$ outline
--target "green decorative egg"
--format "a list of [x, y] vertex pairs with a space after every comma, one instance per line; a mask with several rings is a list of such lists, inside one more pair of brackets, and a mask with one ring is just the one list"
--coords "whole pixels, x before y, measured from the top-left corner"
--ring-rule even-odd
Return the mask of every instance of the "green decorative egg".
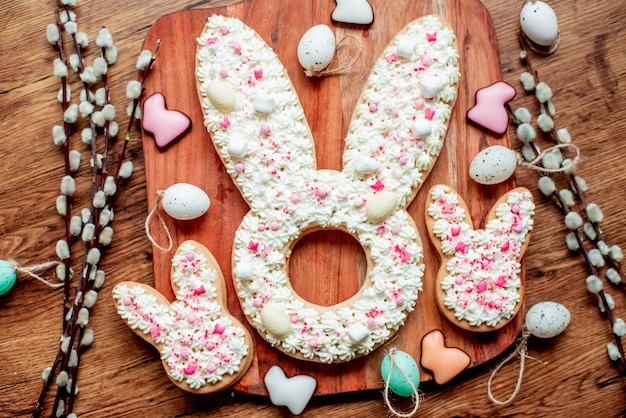
[[14, 285], [16, 281], [16, 274], [15, 270], [12, 265], [8, 262], [4, 260], [0, 260], [0, 296], [1, 296], [9, 292]]
[[[383, 381], [388, 382], [389, 389], [398, 396], [409, 397], [413, 395], [412, 383], [416, 390], [420, 382], [420, 375], [418, 366], [414, 359], [407, 353], [397, 349], [393, 354], [394, 360], [393, 365], [389, 354], [386, 354], [381, 363], [381, 374]], [[408, 377], [409, 381], [403, 376], [403, 372]], [[391, 376], [390, 374], [391, 367]]]

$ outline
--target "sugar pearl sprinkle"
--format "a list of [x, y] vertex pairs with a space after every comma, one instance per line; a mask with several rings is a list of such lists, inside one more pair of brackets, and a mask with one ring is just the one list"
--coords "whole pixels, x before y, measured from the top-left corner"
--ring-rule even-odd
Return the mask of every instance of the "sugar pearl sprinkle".
[[466, 220], [469, 215], [459, 204], [459, 196], [446, 186], [440, 185], [433, 188], [427, 214], [434, 219], [433, 234], [441, 240], [441, 251], [449, 257], [446, 263], [447, 274], [440, 283], [446, 294], [444, 301], [445, 306], [453, 311], [456, 319], [465, 320], [472, 326], [480, 326], [484, 324], [490, 327], [496, 326], [500, 321], [511, 318], [521, 298], [518, 292], [522, 284], [519, 276], [521, 267], [519, 261], [521, 250], [533, 224], [534, 206], [531, 195], [528, 191], [519, 192], [515, 191], [509, 192], [505, 202], [498, 205], [495, 212], [495, 218], [489, 221], [484, 230], [474, 230]]
[[232, 324], [229, 318], [221, 316], [222, 310], [221, 305], [216, 302], [217, 290], [214, 283], [218, 276], [217, 271], [207, 265], [205, 256], [196, 252], [192, 243], [186, 241], [179, 248], [172, 261], [173, 272], [172, 277], [173, 282], [178, 289], [175, 302], [168, 306], [160, 303], [155, 295], [146, 291], [146, 287], [139, 285], [132, 286], [120, 285], [115, 288], [113, 296], [116, 300], [118, 313], [132, 329], [138, 329], [151, 338], [160, 347], [161, 359], [169, 366], [169, 376], [176, 381], [187, 383], [193, 390], [221, 381], [225, 375], [232, 375], [238, 372], [243, 359], [250, 351], [245, 341], [245, 333], [243, 329]]
[[[233, 249], [234, 282], [244, 313], [265, 340], [287, 354], [324, 363], [346, 361], [369, 353], [387, 340], [402, 324], [415, 305], [423, 274], [423, 252], [405, 209], [434, 163], [442, 147], [460, 75], [454, 33], [435, 16], [427, 16], [406, 28], [416, 52], [409, 58], [397, 56], [397, 39], [393, 40], [375, 63], [347, 134], [342, 171], [316, 170], [313, 141], [304, 113], [287, 73], [275, 53], [253, 30], [237, 19], [212, 15], [198, 39], [197, 76], [205, 125], [227, 170], [251, 208], [236, 233]], [[291, 243], [310, 227], [344, 229], [363, 244], [372, 261], [371, 282], [351, 303], [322, 311], [298, 297], [292, 291], [286, 269]], [[227, 81], [237, 97], [236, 105], [228, 115], [229, 123], [224, 125], [224, 115], [204, 90], [214, 82], [223, 66], [228, 69]], [[265, 305], [277, 305], [288, 315], [291, 331], [282, 338], [271, 334], [260, 317]], [[383, 190], [397, 197], [383, 219], [368, 220], [365, 213], [369, 201]], [[420, 82], [434, 73], [442, 79], [442, 89], [433, 97], [422, 97]], [[242, 157], [228, 154], [227, 144], [235, 137], [248, 138], [248, 150]], [[417, 139], [411, 131], [416, 118], [427, 120], [430, 130]], [[348, 333], [357, 326], [369, 334], [355, 343]], [[272, 97], [273, 105], [258, 111], [258, 97]], [[236, 54], [231, 46], [236, 40], [242, 47]], [[239, 277], [241, 271], [254, 273]], [[423, 61], [424, 53], [432, 59]], [[227, 34], [219, 29], [228, 26]]]

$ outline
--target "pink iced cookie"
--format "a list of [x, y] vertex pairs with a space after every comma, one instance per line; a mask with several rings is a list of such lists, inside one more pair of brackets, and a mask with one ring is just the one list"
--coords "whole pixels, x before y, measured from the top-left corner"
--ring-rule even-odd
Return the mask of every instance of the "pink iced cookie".
[[143, 106], [143, 113], [142, 126], [144, 130], [153, 133], [157, 146], [164, 147], [180, 137], [188, 131], [191, 125], [191, 120], [188, 116], [181, 112], [176, 110], [167, 110], [164, 96], [160, 93], [155, 93], [145, 100]]
[[483, 127], [497, 134], [502, 134], [506, 131], [508, 124], [508, 114], [504, 106], [509, 101], [515, 97], [516, 91], [512, 86], [505, 82], [499, 81], [487, 87], [480, 89], [476, 92], [476, 104], [467, 112], [467, 116], [470, 120]]
[[337, 6], [333, 11], [331, 17], [334, 21], [339, 22], [357, 24], [364, 24], [366, 25], [372, 23], [374, 18], [372, 7], [367, 0], [336, 0]]
[[468, 367], [471, 360], [470, 356], [464, 351], [455, 347], [447, 347], [444, 342], [444, 334], [439, 330], [434, 330], [429, 332], [422, 338], [421, 347], [421, 365], [432, 372], [434, 380], [438, 384], [444, 384], [452, 379]]

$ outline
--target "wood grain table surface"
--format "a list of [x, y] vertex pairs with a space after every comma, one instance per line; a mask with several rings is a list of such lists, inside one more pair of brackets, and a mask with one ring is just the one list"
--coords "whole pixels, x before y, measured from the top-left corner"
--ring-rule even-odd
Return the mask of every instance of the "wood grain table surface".
[[[537, 202], [535, 228], [526, 257], [526, 307], [545, 300], [560, 302], [570, 309], [572, 320], [565, 333], [552, 340], [529, 340], [529, 355], [542, 362], [527, 360], [522, 385], [516, 399], [508, 406], [497, 406], [487, 398], [487, 379], [500, 358], [465, 373], [443, 386], [423, 384], [424, 399], [417, 416], [438, 417], [500, 416], [593, 417], [626, 417], [626, 378], [619, 377], [620, 369], [607, 358], [606, 343], [613, 339], [607, 321], [596, 308], [597, 300], [585, 287], [587, 273], [582, 257], [568, 252], [563, 241], [566, 230], [560, 212], [538, 192], [536, 172], [517, 170], [517, 183], [532, 190]], [[63, 236], [64, 224], [54, 207], [63, 168], [61, 152], [52, 142], [51, 127], [60, 122], [60, 104], [55, 100], [59, 82], [51, 73], [56, 52], [45, 39], [45, 26], [54, 21], [55, 1], [0, 0], [0, 231], [0, 259], [16, 259], [23, 267], [56, 259], [55, 242]], [[74, 410], [80, 417], [287, 417], [288, 410], [273, 406], [267, 398], [247, 396], [228, 391], [208, 396], [194, 396], [177, 389], [164, 374], [157, 352], [128, 330], [116, 313], [109, 295], [115, 281], [130, 280], [152, 283], [152, 247], [143, 230], [148, 206], [140, 133], [136, 130], [128, 151], [136, 169], [117, 197], [113, 242], [100, 266], [107, 273], [107, 281], [89, 323], [96, 333], [95, 343], [82, 357], [79, 378], [80, 391]], [[588, 183], [587, 199], [600, 205], [605, 215], [602, 227], [608, 242], [626, 247], [626, 186], [626, 147], [623, 133], [626, 129], [626, 11], [620, 1], [600, 2], [562, 0], [550, 2], [560, 20], [561, 44], [554, 55], [532, 59], [536, 69], [553, 90], [557, 125], [568, 129], [583, 158], [577, 171]], [[55, 357], [61, 332], [62, 290], [51, 290], [33, 278], [20, 273], [16, 286], [0, 299], [0, 417], [30, 416], [41, 388], [41, 373]], [[182, 9], [221, 6], [234, 1], [78, 1], [79, 27], [94, 39], [100, 26], [108, 26], [119, 49], [119, 61], [110, 70], [113, 102], [121, 109], [126, 105], [124, 84], [135, 76], [134, 64], [148, 30], [159, 17]], [[483, 4], [491, 14], [497, 34], [503, 79], [517, 88], [521, 68], [517, 38], [519, 12], [524, 1], [483, 0]], [[302, 417], [385, 417], [387, 413], [379, 391], [313, 398]], [[517, 379], [518, 365], [512, 362], [499, 373], [494, 390], [498, 398], [507, 398]], [[626, 317], [626, 297], [623, 291], [608, 288], [616, 303], [615, 316]], [[520, 93], [512, 104], [533, 106], [531, 99]], [[50, 414], [51, 401], [48, 397], [44, 417]], [[89, 179], [80, 180], [79, 187], [88, 187]]]

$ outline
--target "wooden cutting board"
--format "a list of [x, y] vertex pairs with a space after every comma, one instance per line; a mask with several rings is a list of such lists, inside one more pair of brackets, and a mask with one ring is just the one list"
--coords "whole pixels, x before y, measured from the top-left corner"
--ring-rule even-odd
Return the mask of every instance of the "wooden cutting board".
[[[421, 337], [433, 329], [440, 329], [445, 335], [447, 345], [461, 348], [471, 355], [471, 368], [496, 357], [514, 341], [524, 320], [520, 314], [507, 326], [496, 332], [477, 334], [460, 330], [441, 316], [435, 304], [433, 283], [440, 263], [429, 242], [423, 219], [426, 192], [433, 184], [444, 183], [454, 187], [468, 203], [477, 229], [496, 199], [514, 186], [514, 180], [495, 186], [481, 186], [467, 178], [469, 163], [480, 150], [490, 145], [509, 144], [508, 136], [495, 136], [468, 123], [465, 114], [473, 104], [475, 91], [501, 79], [497, 41], [491, 18], [479, 0], [440, 0], [426, 1], [404, 0], [371, 0], [376, 20], [368, 27], [333, 23], [330, 18], [335, 0], [254, 0], [220, 8], [183, 11], [158, 19], [147, 36], [144, 48], [152, 50], [158, 38], [162, 41], [157, 63], [146, 85], [146, 97], [159, 91], [164, 94], [168, 108], [182, 111], [192, 119], [192, 128], [182, 139], [165, 149], [158, 149], [151, 134], [143, 133], [149, 211], [154, 207], [157, 191], [179, 182], [188, 182], [203, 188], [212, 200], [208, 214], [194, 221], [176, 221], [168, 217], [166, 221], [174, 241], [174, 250], [166, 254], [154, 247], [153, 257], [156, 288], [171, 300], [173, 296], [170, 285], [170, 260], [178, 244], [189, 238], [204, 244], [217, 257], [227, 281], [229, 310], [246, 324], [232, 284], [231, 255], [234, 233], [248, 208], [223, 167], [205, 128], [196, 90], [195, 69], [196, 41], [208, 16], [215, 13], [239, 18], [258, 32], [277, 53], [287, 70], [299, 95], [316, 142], [317, 167], [340, 170], [344, 138], [354, 107], [375, 60], [395, 34], [409, 22], [427, 14], [439, 14], [446, 18], [456, 32], [460, 54], [461, 79], [458, 97], [443, 150], [431, 173], [409, 209], [418, 227], [424, 247], [426, 268], [423, 288], [415, 310], [390, 344], [410, 354], [419, 362]], [[289, 266], [292, 285], [301, 296], [316, 304], [333, 305], [356, 293], [365, 276], [365, 258], [360, 245], [348, 234], [336, 231], [321, 231], [305, 235], [295, 247]], [[341, 393], [383, 387], [379, 369], [383, 349], [349, 363], [328, 365], [295, 360], [273, 349], [250, 328], [256, 339], [253, 364], [243, 379], [234, 386], [236, 391], [266, 395], [262, 377], [272, 365], [280, 364], [288, 376], [306, 374], [314, 376], [318, 383], [316, 395]], [[306, 78], [298, 63], [296, 50], [299, 39], [308, 28], [321, 23], [332, 26], [338, 41], [349, 34], [361, 38], [362, 52], [358, 62], [343, 75], [317, 79]], [[357, 51], [356, 43], [347, 42], [338, 50], [336, 66], [351, 62]], [[157, 242], [166, 243], [164, 231], [153, 221], [152, 230]], [[432, 378], [428, 371], [421, 370], [422, 382]]]

